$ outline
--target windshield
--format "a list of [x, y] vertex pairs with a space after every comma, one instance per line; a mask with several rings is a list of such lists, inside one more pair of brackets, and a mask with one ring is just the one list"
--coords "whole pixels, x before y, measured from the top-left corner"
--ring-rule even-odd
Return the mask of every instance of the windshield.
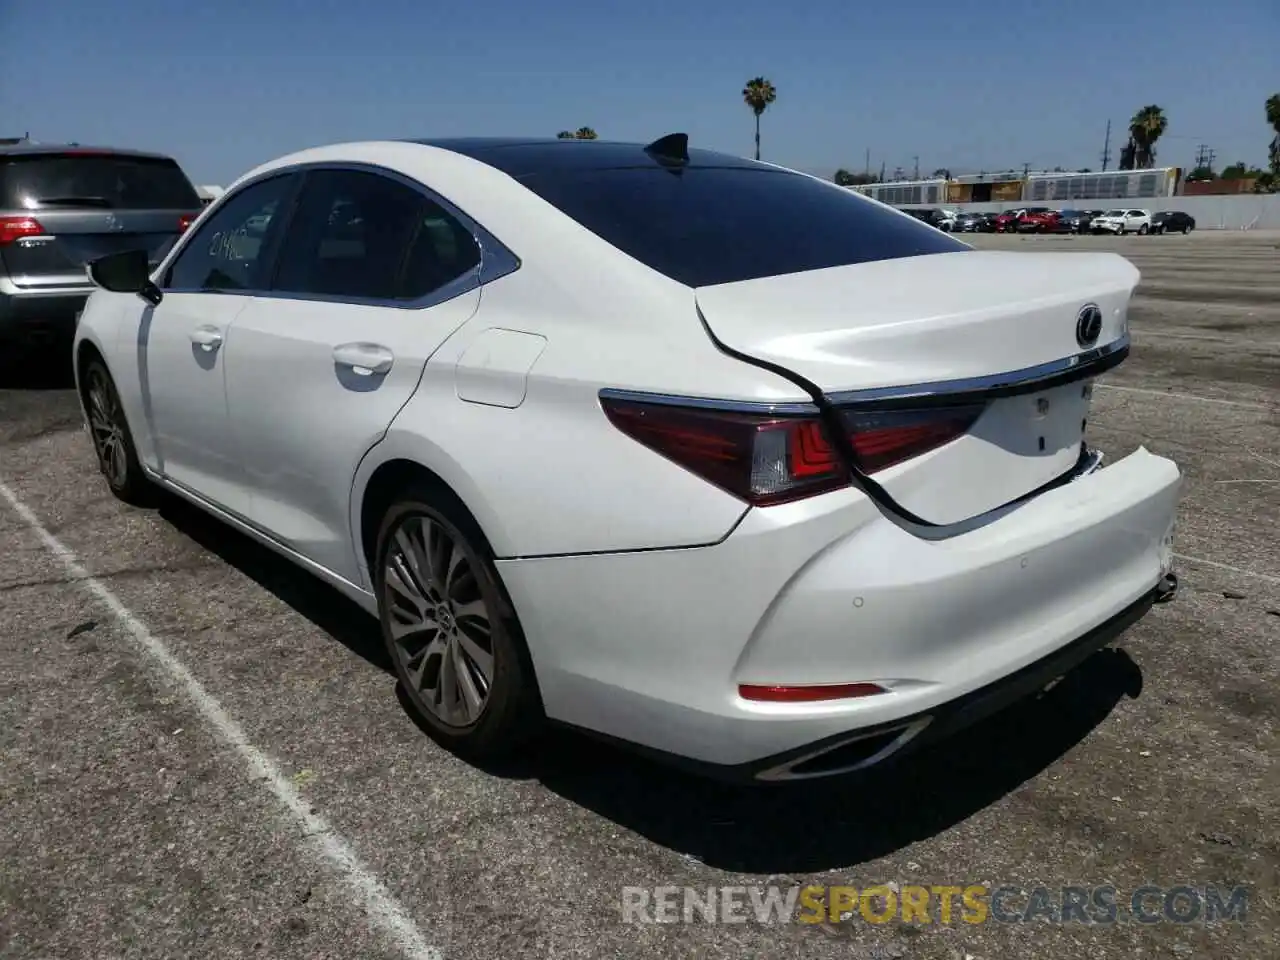
[[[836, 188], [806, 176], [773, 169], [693, 166], [685, 168], [638, 167], [550, 172], [527, 176], [520, 182], [591, 231], [640, 262], [686, 285], [697, 287], [867, 262], [967, 250], [969, 245], [853, 192]], [[926, 216], [933, 211], [909, 211], [915, 216]]]
[[1102, 216], [1111, 217], [1120, 217], [1124, 216], [1124, 211], [1120, 210], [1111, 210], [1105, 212]]
[[0, 208], [35, 209], [45, 206], [90, 206], [116, 210], [156, 209], [197, 210], [202, 206], [194, 188], [177, 164], [171, 159], [109, 154], [50, 153], [7, 157], [0, 165]]

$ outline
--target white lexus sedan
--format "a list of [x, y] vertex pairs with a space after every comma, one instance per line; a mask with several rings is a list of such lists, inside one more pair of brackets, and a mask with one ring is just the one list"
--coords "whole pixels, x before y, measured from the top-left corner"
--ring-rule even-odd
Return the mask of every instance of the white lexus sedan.
[[100, 259], [73, 348], [77, 382], [101, 470], [115, 495], [136, 504], [163, 487], [282, 554], [375, 614], [402, 686], [440, 743], [476, 760], [515, 749], [549, 719], [731, 777], [768, 781], [840, 773], [895, 759], [1052, 682], [1174, 593], [1171, 538], [1181, 479], [1176, 465], [1141, 448], [1107, 467], [1086, 442], [1093, 379], [1125, 360], [1135, 268], [1117, 254], [984, 252], [857, 193], [791, 170], [695, 149], [676, 133], [646, 145], [593, 141], [458, 140], [352, 143], [295, 153], [249, 172], [209, 206], [155, 270], [140, 251]]

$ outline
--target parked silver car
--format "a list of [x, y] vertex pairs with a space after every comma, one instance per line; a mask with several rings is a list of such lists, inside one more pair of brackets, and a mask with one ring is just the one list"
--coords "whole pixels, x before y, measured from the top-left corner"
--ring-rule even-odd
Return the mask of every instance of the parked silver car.
[[135, 151], [25, 142], [0, 146], [0, 342], [71, 340], [75, 318], [93, 288], [84, 264], [103, 255], [130, 249], [144, 249], [156, 264], [201, 211], [203, 205], [192, 183], [172, 157]]

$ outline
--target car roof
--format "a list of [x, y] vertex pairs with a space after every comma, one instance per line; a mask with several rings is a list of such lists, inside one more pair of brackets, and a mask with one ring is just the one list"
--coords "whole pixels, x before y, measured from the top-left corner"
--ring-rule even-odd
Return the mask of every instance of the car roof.
[[[632, 168], [651, 168], [663, 164], [640, 143], [552, 138], [494, 138], [411, 139], [403, 141], [432, 147], [463, 155], [497, 169], [517, 179], [549, 173]], [[773, 169], [771, 165], [705, 149], [688, 149], [688, 159], [681, 167], [703, 167]]]
[[62, 155], [68, 154], [105, 155], [168, 160], [172, 158], [164, 154], [130, 149], [72, 143], [68, 144], [42, 143], [22, 143], [16, 144], [0, 145], [0, 156], [26, 156], [51, 154]]

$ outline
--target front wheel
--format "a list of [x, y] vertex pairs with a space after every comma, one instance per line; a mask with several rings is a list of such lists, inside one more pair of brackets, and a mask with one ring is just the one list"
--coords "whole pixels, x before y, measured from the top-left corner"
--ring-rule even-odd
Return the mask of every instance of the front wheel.
[[90, 431], [99, 468], [113, 494], [119, 499], [132, 505], [145, 505], [150, 502], [153, 489], [150, 482], [144, 475], [117, 390], [111, 377], [104, 364], [98, 360], [92, 360], [86, 365], [83, 390]]
[[497, 759], [526, 741], [541, 725], [542, 712], [533, 669], [510, 601], [501, 585], [482, 533], [464, 512], [426, 489], [409, 492], [387, 512], [378, 534], [377, 591], [384, 642], [407, 698], [434, 738], [448, 749], [476, 760]]

